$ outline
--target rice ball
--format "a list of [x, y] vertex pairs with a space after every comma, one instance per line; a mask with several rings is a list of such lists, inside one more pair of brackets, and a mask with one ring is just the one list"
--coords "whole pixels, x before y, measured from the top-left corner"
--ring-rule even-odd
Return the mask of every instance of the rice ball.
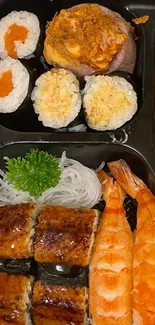
[[43, 74], [36, 80], [35, 87], [32, 93], [31, 99], [32, 99], [35, 112], [39, 115], [38, 119], [42, 122], [44, 126], [53, 128], [57, 129], [66, 126], [75, 119], [79, 112], [81, 107], [81, 98], [79, 86], [79, 82], [73, 73], [67, 70], [63, 69], [53, 69]]
[[110, 130], [114, 130], [120, 127], [128, 121], [133, 117], [137, 110], [137, 95], [132, 86], [126, 79], [116, 76], [94, 76], [90, 77], [85, 77], [86, 83], [83, 93], [83, 104], [85, 112], [86, 119], [88, 124], [90, 128], [101, 131]]
[[29, 86], [29, 74], [27, 70], [22, 64], [20, 61], [11, 58], [7, 58], [3, 60], [0, 60], [0, 113], [11, 113], [17, 110], [18, 108], [22, 103], [27, 95]]
[[40, 30], [39, 21], [36, 15], [32, 13], [25, 11], [13, 11], [4, 17], [0, 21], [0, 58], [4, 58], [8, 56], [14, 58], [22, 58], [26, 57], [30, 55], [35, 51], [38, 41], [40, 34]]

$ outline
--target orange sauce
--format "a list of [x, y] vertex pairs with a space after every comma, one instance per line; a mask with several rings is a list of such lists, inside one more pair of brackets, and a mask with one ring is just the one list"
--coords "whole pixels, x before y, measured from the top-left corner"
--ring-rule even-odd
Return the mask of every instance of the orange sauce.
[[81, 63], [86, 64], [98, 70], [101, 69], [107, 71], [110, 63], [115, 55], [116, 55], [129, 35], [122, 32], [118, 26], [117, 19], [105, 14], [99, 5], [95, 4], [84, 4], [86, 5], [72, 7], [71, 9], [64, 9], [57, 15], [55, 15], [54, 19], [50, 22], [46, 31], [46, 39], [45, 44], [50, 45], [51, 49], [51, 61], [54, 53], [58, 53], [57, 62], [58, 64], [60, 56], [64, 58], [66, 62], [72, 62], [73, 65]]
[[7, 70], [9, 71], [3, 72], [0, 76], [0, 97], [4, 97], [9, 95], [9, 94], [13, 89], [14, 88], [13, 85], [12, 78], [12, 74], [11, 70]]
[[15, 41], [19, 41], [24, 44], [27, 38], [28, 33], [28, 29], [26, 27], [20, 26], [14, 23], [9, 28], [4, 37], [5, 47], [6, 50], [9, 56], [13, 58], [17, 58], [18, 57], [15, 46]]

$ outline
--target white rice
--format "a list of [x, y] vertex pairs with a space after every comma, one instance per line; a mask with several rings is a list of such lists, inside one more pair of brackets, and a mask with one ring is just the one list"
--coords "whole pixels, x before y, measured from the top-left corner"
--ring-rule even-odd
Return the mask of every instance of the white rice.
[[40, 76], [36, 81], [34, 90], [33, 90], [31, 98], [34, 103], [33, 105], [36, 113], [39, 114], [38, 120], [42, 122], [44, 126], [53, 128], [57, 129], [63, 127], [65, 127], [76, 118], [81, 108], [81, 98], [79, 86], [79, 82], [73, 73], [67, 70], [63, 69], [53, 69], [45, 73]]
[[27, 95], [28, 91], [29, 83], [29, 74], [27, 70], [20, 62], [20, 61], [10, 58], [6, 58], [6, 59], [0, 61], [0, 78], [3, 73], [8, 71], [11, 70], [12, 74], [13, 89], [8, 95], [4, 97], [0, 97], [0, 112], [3, 113], [10, 113], [16, 111], [22, 103]]
[[90, 77], [85, 77], [86, 83], [83, 93], [83, 104], [88, 125], [93, 129], [102, 131], [109, 130], [114, 130], [120, 127], [125, 123], [131, 119], [137, 110], [137, 96], [131, 84], [123, 78], [116, 76], [94, 76]]
[[0, 56], [2, 59], [9, 55], [8, 54], [5, 48], [5, 44], [4, 39], [6, 33], [11, 25], [16, 24], [16, 25], [26, 27], [28, 30], [28, 36], [25, 42], [23, 43], [19, 41], [15, 41], [15, 47], [18, 57], [19, 58], [23, 58], [31, 54], [35, 51], [38, 41], [40, 34], [40, 28], [39, 21], [36, 15], [32, 13], [30, 13], [26, 11], [13, 11], [0, 20]]

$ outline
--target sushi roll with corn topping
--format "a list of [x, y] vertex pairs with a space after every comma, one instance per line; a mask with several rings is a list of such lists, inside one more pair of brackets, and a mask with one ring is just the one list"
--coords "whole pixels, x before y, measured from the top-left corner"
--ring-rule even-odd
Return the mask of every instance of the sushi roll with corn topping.
[[56, 129], [63, 127], [65, 127], [76, 118], [81, 108], [81, 98], [79, 86], [79, 82], [76, 78], [73, 73], [67, 70], [63, 69], [53, 69], [45, 73], [40, 76], [37, 80], [31, 98], [34, 103], [33, 104], [35, 112], [39, 115], [38, 119], [42, 122], [44, 126], [49, 127]]
[[17, 110], [27, 96], [29, 85], [29, 78], [30, 80], [29, 74], [27, 70], [22, 64], [20, 61], [11, 58], [7, 58], [5, 59], [0, 61], [0, 113], [11, 113]]
[[0, 58], [4, 59], [7, 55], [13, 58], [22, 58], [26, 57], [34, 52], [36, 48], [40, 34], [40, 30], [39, 21], [36, 15], [32, 13], [25, 11], [13, 11], [1, 19], [0, 24]]
[[120, 127], [128, 121], [133, 117], [137, 110], [137, 96], [131, 84], [125, 79], [121, 77], [115, 76], [93, 76], [91, 77], [85, 77], [86, 83], [83, 93], [83, 104], [85, 112], [86, 119], [88, 124], [90, 128], [101, 131], [110, 130], [114, 130]]

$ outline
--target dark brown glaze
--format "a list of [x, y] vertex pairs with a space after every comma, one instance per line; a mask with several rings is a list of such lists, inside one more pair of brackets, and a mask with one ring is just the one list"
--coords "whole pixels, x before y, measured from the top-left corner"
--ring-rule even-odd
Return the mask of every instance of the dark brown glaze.
[[0, 325], [28, 325], [28, 323], [26, 321], [26, 314], [25, 312], [21, 312], [13, 311], [10, 309], [0, 309]]
[[94, 225], [97, 221], [97, 213], [95, 210], [87, 209], [71, 209], [62, 207], [50, 206], [46, 205], [43, 209], [39, 219], [39, 222], [35, 244], [35, 260], [42, 263], [48, 263], [69, 264], [83, 266], [85, 266], [89, 264], [90, 247], [92, 243], [92, 234], [94, 230]]
[[69, 287], [61, 286], [55, 286], [44, 284], [41, 281], [35, 282], [34, 289], [32, 305], [32, 312], [34, 323], [34, 325], [38, 325], [42, 324], [47, 325], [66, 325], [70, 324], [79, 325], [84, 325], [85, 312], [86, 308], [87, 300], [86, 287], [78, 288]]
[[37, 208], [36, 204], [32, 203], [24, 203], [17, 205], [12, 205], [0, 207], [0, 258], [15, 258], [19, 259], [32, 257], [33, 252], [31, 242], [32, 233], [34, 224], [34, 220], [36, 215]]
[[30, 290], [30, 279], [25, 276], [19, 275], [9, 275], [6, 273], [0, 273], [0, 309], [4, 309], [3, 308], [21, 311], [23, 311], [27, 309], [27, 301], [26, 303], [27, 294]]

